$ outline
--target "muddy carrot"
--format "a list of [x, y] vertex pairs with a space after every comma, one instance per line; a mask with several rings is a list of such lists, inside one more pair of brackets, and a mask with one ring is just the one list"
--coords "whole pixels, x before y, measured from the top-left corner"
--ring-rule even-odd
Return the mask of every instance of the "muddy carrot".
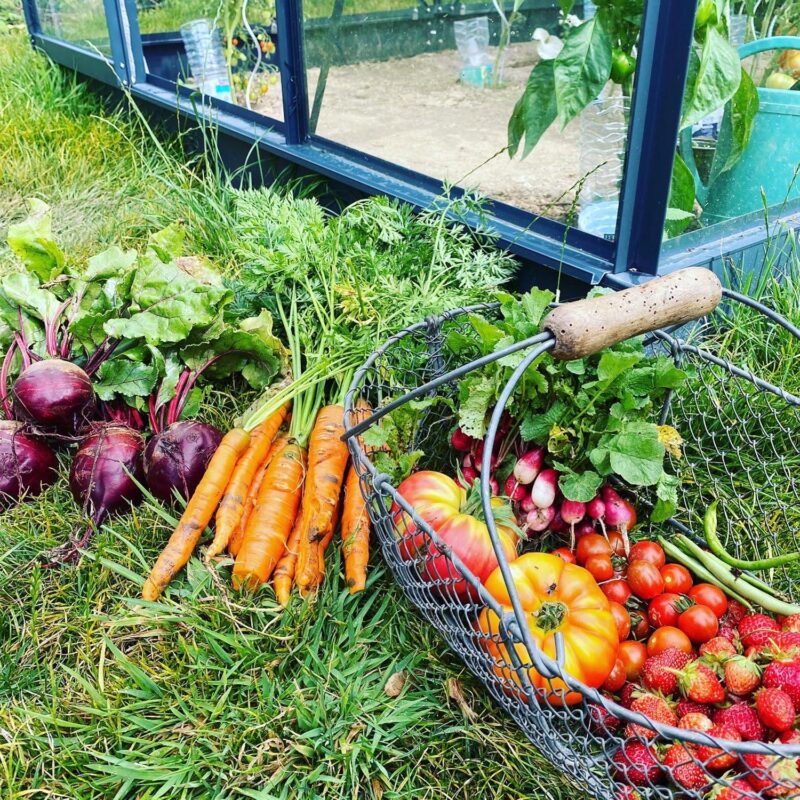
[[361, 491], [358, 473], [351, 462], [346, 479], [341, 531], [345, 568], [345, 576], [351, 595], [364, 589], [366, 581], [366, 571], [369, 555], [370, 520], [364, 498]]

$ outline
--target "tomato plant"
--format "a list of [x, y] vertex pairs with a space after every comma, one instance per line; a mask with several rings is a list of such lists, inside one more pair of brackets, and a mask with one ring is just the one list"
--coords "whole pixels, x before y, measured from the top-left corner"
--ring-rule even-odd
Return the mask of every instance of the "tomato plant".
[[633, 593], [643, 600], [649, 600], [664, 592], [664, 582], [658, 568], [652, 563], [648, 561], [637, 560], [630, 563], [627, 575], [627, 580]]
[[693, 654], [693, 649], [692, 644], [689, 638], [683, 631], [676, 627], [670, 626], [665, 626], [655, 630], [647, 642], [647, 654], [650, 656], [658, 655], [668, 649], [673, 648], [680, 650], [688, 654]]
[[653, 564], [660, 570], [665, 564], [666, 558], [663, 548], [656, 542], [648, 540], [643, 540], [632, 544], [628, 558], [631, 563], [641, 560], [649, 562]]
[[714, 611], [710, 608], [704, 605], [695, 604], [690, 607], [678, 617], [678, 626], [695, 644], [701, 644], [716, 636], [719, 629], [719, 620]]
[[724, 615], [728, 608], [728, 601], [727, 597], [722, 590], [712, 584], [706, 583], [699, 583], [689, 590], [688, 595], [694, 602], [700, 605], [706, 606], [712, 610], [718, 619]]
[[664, 581], [665, 592], [671, 592], [677, 594], [687, 594], [692, 587], [693, 582], [691, 574], [683, 565], [670, 563], [661, 567], [660, 572]]
[[610, 555], [592, 555], [586, 561], [584, 565], [597, 582], [610, 580], [614, 575], [614, 569]]
[[665, 592], [655, 597], [650, 603], [648, 609], [648, 616], [654, 628], [677, 625], [678, 618], [680, 614], [676, 604], [680, 599], [679, 595], [673, 593]]
[[630, 634], [631, 628], [631, 618], [629, 613], [625, 607], [619, 603], [615, 602], [610, 602], [610, 609], [616, 623], [620, 642], [625, 641]]
[[619, 658], [622, 663], [628, 680], [633, 681], [637, 680], [640, 675], [649, 652], [643, 643], [637, 641], [629, 640], [620, 643], [619, 648]]
[[602, 584], [601, 589], [610, 601], [616, 602], [624, 605], [630, 597], [632, 593], [630, 587], [625, 579], [615, 578]]
[[581, 537], [578, 541], [576, 547], [576, 559], [578, 564], [585, 565], [586, 561], [592, 556], [603, 555], [610, 556], [612, 551], [611, 546], [604, 536], [596, 533], [590, 533]]

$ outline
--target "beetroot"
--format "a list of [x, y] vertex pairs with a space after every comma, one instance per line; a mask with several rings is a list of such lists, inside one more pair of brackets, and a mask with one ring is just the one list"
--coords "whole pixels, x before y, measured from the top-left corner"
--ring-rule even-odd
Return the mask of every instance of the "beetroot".
[[43, 488], [54, 483], [56, 476], [56, 457], [50, 448], [43, 442], [26, 434], [21, 423], [11, 420], [1, 420], [0, 425], [0, 506], [10, 505], [25, 495], [38, 495]]

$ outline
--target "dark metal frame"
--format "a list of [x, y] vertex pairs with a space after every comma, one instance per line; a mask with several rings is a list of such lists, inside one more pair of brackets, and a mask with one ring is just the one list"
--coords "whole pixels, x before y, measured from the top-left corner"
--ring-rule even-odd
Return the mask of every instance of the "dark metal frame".
[[[695, 0], [647, 0], [632, 106], [628, 151], [622, 185], [616, 237], [614, 243], [497, 201], [490, 202], [487, 216], [466, 215], [462, 220], [471, 225], [487, 225], [497, 235], [499, 243], [527, 263], [546, 266], [583, 283], [596, 284], [610, 273], [659, 273], [661, 244], [681, 102], [693, 32]], [[309, 132], [308, 97], [303, 52], [302, 0], [277, 0], [277, 10], [281, 41], [279, 51], [285, 120], [271, 120], [237, 106], [206, 98], [201, 102], [187, 91], [146, 72], [138, 26], [135, 0], [104, 0], [112, 59], [42, 32], [35, 0], [22, 0], [32, 43], [61, 65], [108, 84], [126, 87], [135, 99], [172, 111], [191, 121], [199, 114], [215, 118], [221, 133], [220, 148], [226, 137], [251, 145], [265, 156], [321, 176], [357, 195], [386, 194], [423, 208], [440, 199], [444, 188], [441, 181], [328, 140]], [[681, 253], [671, 252], [671, 265], [681, 262]], [[463, 191], [455, 188], [451, 194], [457, 198]], [[683, 255], [691, 255], [687, 245]]]

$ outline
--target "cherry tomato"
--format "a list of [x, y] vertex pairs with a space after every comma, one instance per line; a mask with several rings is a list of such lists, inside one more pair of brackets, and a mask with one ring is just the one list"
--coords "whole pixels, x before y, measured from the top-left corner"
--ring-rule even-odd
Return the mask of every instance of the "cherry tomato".
[[663, 548], [658, 543], [648, 540], [643, 540], [632, 544], [628, 558], [631, 563], [641, 560], [649, 562], [653, 564], [660, 570], [665, 564], [666, 558]]
[[669, 626], [664, 626], [656, 630], [650, 637], [647, 643], [647, 655], [652, 656], [657, 655], [670, 648], [675, 648], [689, 654], [693, 654], [693, 649], [691, 641], [687, 635], [677, 627]]
[[567, 547], [560, 547], [551, 551], [552, 554], [558, 556], [567, 563], [575, 564], [576, 562], [575, 554]]
[[648, 561], [636, 560], [629, 564], [627, 579], [633, 593], [643, 600], [650, 600], [662, 593], [664, 589], [664, 582], [658, 568], [652, 563]]
[[638, 610], [631, 613], [631, 625], [632, 629], [631, 633], [633, 638], [640, 640], [645, 639], [650, 631], [650, 624], [647, 614], [643, 611]]
[[722, 590], [712, 584], [706, 583], [699, 583], [691, 588], [688, 593], [689, 597], [699, 605], [705, 606], [709, 608], [714, 612], [718, 619], [724, 615], [728, 607], [728, 601], [726, 596]]
[[610, 604], [610, 609], [616, 623], [620, 642], [627, 640], [631, 630], [631, 618], [629, 613], [625, 607], [619, 603], [611, 601]]
[[631, 640], [620, 642], [618, 654], [619, 659], [622, 663], [628, 680], [635, 681], [641, 673], [643, 666], [648, 654], [647, 649], [643, 643]]
[[648, 609], [648, 616], [651, 623], [654, 628], [659, 628], [665, 626], [676, 626], [680, 614], [675, 605], [680, 598], [678, 594], [666, 592], [657, 596], [650, 602]]
[[606, 582], [601, 585], [601, 589], [609, 600], [624, 605], [632, 594], [631, 590], [626, 580], [618, 578]]
[[577, 563], [583, 566], [591, 556], [600, 555], [611, 556], [611, 547], [606, 539], [602, 535], [595, 533], [588, 533], [580, 538], [577, 543], [576, 550], [576, 557]]
[[598, 582], [609, 580], [614, 577], [614, 571], [612, 561], [610, 555], [592, 555], [586, 561], [584, 566]]
[[625, 541], [621, 533], [617, 530], [607, 530], [608, 541], [612, 548], [612, 555], [625, 556]]
[[623, 663], [621, 659], [617, 658], [611, 672], [602, 687], [605, 690], [614, 693], [618, 692], [624, 685], [627, 679], [626, 671]]
[[690, 573], [684, 566], [677, 564], [665, 564], [660, 570], [664, 583], [666, 592], [670, 592], [678, 594], [687, 594], [692, 587], [693, 581]]
[[678, 626], [695, 644], [704, 643], [717, 635], [719, 628], [719, 620], [714, 611], [705, 605], [695, 604], [679, 615]]

